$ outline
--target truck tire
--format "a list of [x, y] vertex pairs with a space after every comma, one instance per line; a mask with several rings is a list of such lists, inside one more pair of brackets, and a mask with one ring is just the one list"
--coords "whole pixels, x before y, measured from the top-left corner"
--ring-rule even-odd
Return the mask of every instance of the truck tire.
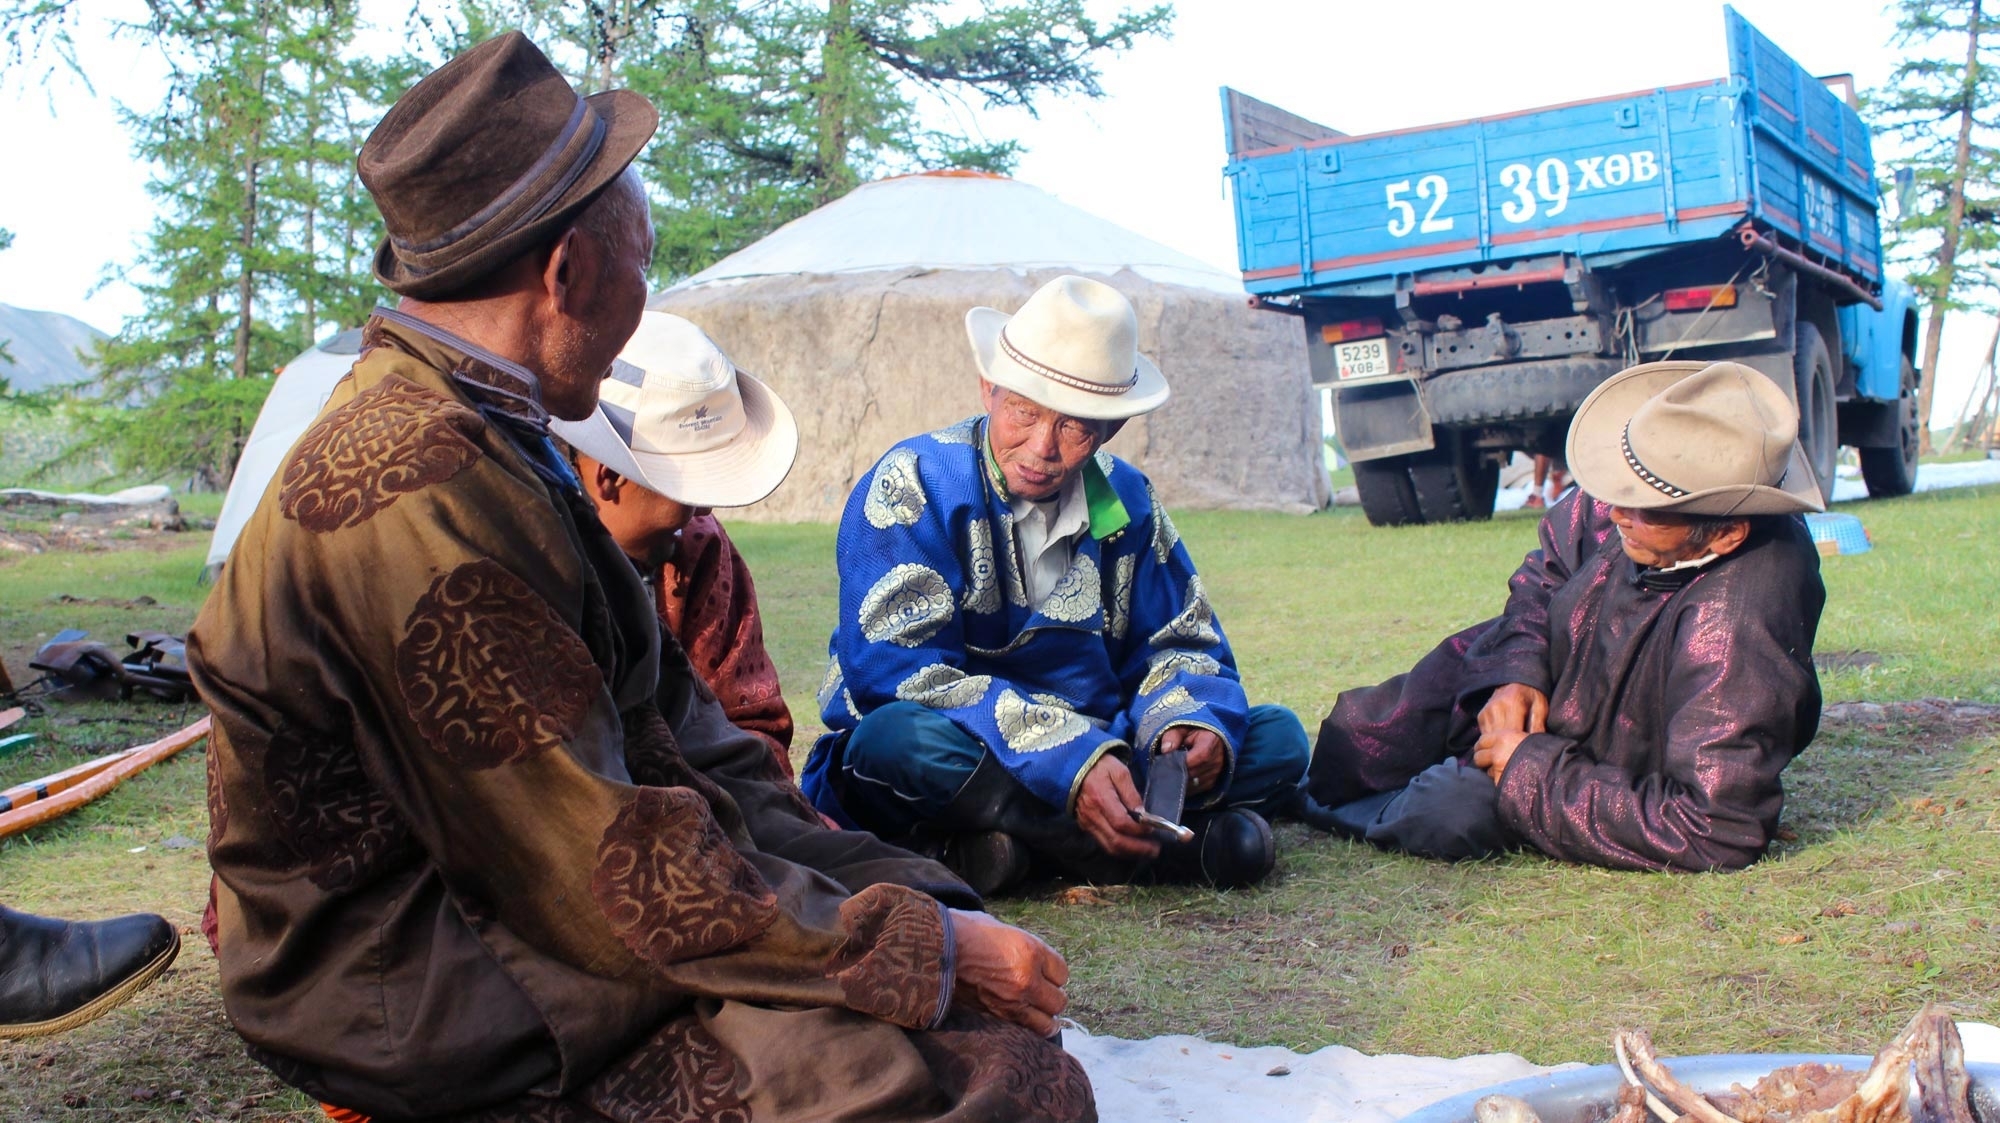
[[1902, 360], [1902, 390], [1898, 403], [1898, 445], [1893, 447], [1862, 448], [1858, 450], [1863, 480], [1871, 497], [1892, 497], [1910, 494], [1914, 489], [1918, 468], [1920, 436], [1917, 414], [1917, 379], [1908, 357]]
[[1410, 456], [1409, 474], [1424, 521], [1434, 523], [1488, 520], [1493, 515], [1499, 471], [1497, 463], [1479, 457], [1457, 435], [1440, 432], [1436, 448]]
[[1793, 359], [1796, 401], [1799, 412], [1798, 439], [1815, 473], [1822, 500], [1830, 502], [1839, 445], [1833, 367], [1830, 351], [1817, 325], [1803, 320], [1796, 325], [1796, 348]]
[[1352, 462], [1355, 482], [1363, 510], [1372, 526], [1389, 526], [1420, 525], [1424, 520], [1408, 467], [1409, 456], [1392, 456], [1374, 460]]

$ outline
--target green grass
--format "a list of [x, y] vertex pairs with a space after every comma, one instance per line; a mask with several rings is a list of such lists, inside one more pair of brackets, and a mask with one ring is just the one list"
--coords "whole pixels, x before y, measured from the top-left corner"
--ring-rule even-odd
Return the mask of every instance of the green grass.
[[[1071, 1012], [1094, 1032], [1134, 1036], [1190, 1031], [1240, 1043], [1460, 1055], [1506, 1049], [1538, 1061], [1603, 1060], [1611, 1027], [1646, 1023], [1670, 1052], [1800, 1049], [1871, 1052], [1925, 998], [1952, 1000], [1970, 1017], [2000, 1021], [2000, 721], [1930, 708], [1892, 708], [1877, 721], [1834, 723], [1788, 773], [1787, 840], [1767, 862], [1734, 875], [1652, 876], [1569, 868], [1528, 855], [1454, 866], [1391, 856], [1284, 825], [1278, 874], [1251, 892], [1156, 889], [1106, 893], [1101, 904], [1069, 903], [1052, 889], [995, 910], [1042, 933], [1071, 960]], [[1508, 575], [1535, 540], [1535, 517], [1517, 512], [1481, 524], [1380, 531], [1346, 510], [1310, 517], [1186, 511], [1177, 520], [1216, 600], [1254, 700], [1291, 705], [1312, 728], [1339, 690], [1402, 671], [1442, 636], [1497, 611]], [[1829, 601], [1818, 649], [1873, 657], [1822, 675], [1828, 701], [1951, 698], [1998, 701], [2000, 488], [1850, 505], [1873, 535], [1873, 553], [1826, 560]], [[309, 1105], [246, 1060], [222, 1017], [212, 957], [192, 934], [174, 973], [132, 1005], [62, 1039], [0, 1046], [0, 1118], [316, 1118]], [[78, 917], [149, 908], [193, 931], [206, 889], [203, 837], [202, 760], [197, 750], [154, 769], [68, 819], [0, 844], [0, 901]], [[185, 629], [206, 590], [193, 582], [207, 542], [192, 534], [178, 548], [0, 557], [0, 653], [19, 680], [37, 633], [79, 625], [114, 643], [133, 625]], [[836, 600], [831, 527], [741, 525], [731, 531], [754, 568], [770, 646], [801, 726], [800, 755], [818, 726], [813, 704]], [[194, 710], [136, 704], [50, 710], [25, 725], [43, 738], [28, 754], [0, 758], [0, 785], [31, 777], [193, 720]], [[87, 1098], [87, 1111], [63, 1107], [63, 1094]], [[108, 603], [57, 604], [64, 592]], [[120, 605], [143, 593], [157, 606]]]

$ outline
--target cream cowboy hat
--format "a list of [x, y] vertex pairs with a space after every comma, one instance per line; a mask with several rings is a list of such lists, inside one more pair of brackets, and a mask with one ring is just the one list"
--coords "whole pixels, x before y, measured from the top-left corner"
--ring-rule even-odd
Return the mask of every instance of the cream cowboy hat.
[[682, 317], [648, 310], [601, 388], [598, 410], [581, 422], [551, 420], [550, 430], [575, 448], [641, 486], [691, 507], [738, 507], [758, 502], [775, 490], [789, 472], [798, 450], [798, 432], [792, 413], [768, 386], [739, 370], [697, 326]]
[[966, 326], [980, 370], [987, 380], [1062, 414], [1078, 418], [1120, 420], [1149, 412], [1166, 403], [1171, 391], [1156, 365], [1138, 352], [1136, 316], [1128, 299], [1106, 283], [1075, 276], [1062, 276], [1039, 288], [1013, 317], [989, 307], [975, 307], [966, 314]]
[[1592, 497], [1615, 506], [1710, 516], [1782, 514], [1825, 510], [1815, 474], [1797, 439], [1797, 409], [1780, 386], [1752, 367], [1732, 362], [1669, 361], [1639, 364], [1605, 380], [1577, 407], [1567, 439], [1567, 463], [1578, 486]]

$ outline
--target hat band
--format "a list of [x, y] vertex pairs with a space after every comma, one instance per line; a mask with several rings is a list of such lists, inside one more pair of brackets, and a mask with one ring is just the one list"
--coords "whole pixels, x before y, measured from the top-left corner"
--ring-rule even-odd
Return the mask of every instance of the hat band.
[[1671, 498], [1684, 498], [1693, 494], [1666, 481], [1645, 467], [1632, 448], [1629, 437], [1630, 422], [1628, 421], [1621, 433], [1621, 446], [1623, 455], [1628, 465], [1639, 478], [1657, 490]]
[[438, 237], [419, 243], [411, 243], [393, 235], [389, 238], [412, 271], [419, 274], [431, 271], [407, 261], [408, 256], [431, 255], [471, 236], [504, 211], [517, 204], [526, 192], [544, 177], [559, 157], [574, 144], [587, 120], [591, 131], [558, 177], [503, 229], [491, 236], [495, 239], [505, 237], [539, 218], [575, 182], [599, 151], [607, 130], [603, 118], [590, 107], [586, 99], [578, 96], [570, 118], [535, 163], [481, 210]]
[[1139, 371], [1136, 365], [1130, 378], [1121, 384], [1107, 384], [1074, 376], [1044, 364], [1028, 356], [1013, 345], [1007, 335], [1006, 330], [1002, 327], [998, 340], [1003, 352], [1014, 361], [1045, 378], [1071, 388], [1102, 395], [1113, 396], [1122, 395], [1134, 387], [1139, 379]]

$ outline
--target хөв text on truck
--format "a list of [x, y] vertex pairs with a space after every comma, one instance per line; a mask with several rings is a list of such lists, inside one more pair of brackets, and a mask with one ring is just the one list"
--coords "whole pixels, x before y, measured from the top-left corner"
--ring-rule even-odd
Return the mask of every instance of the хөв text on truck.
[[1795, 392], [1803, 444], [1828, 495], [1839, 445], [1856, 447], [1871, 495], [1909, 493], [1917, 470], [1915, 311], [1909, 286], [1884, 278], [1871, 137], [1837, 79], [1814, 79], [1732, 9], [1725, 8], [1730, 77], [1414, 129], [1350, 137], [1226, 89], [1223, 96], [1241, 269], [1254, 302], [1301, 318], [1315, 382], [1332, 387], [1335, 426], [1371, 523], [1389, 525], [1485, 518], [1492, 513], [1500, 463], [1514, 450], [1559, 455], [1572, 411], [1603, 378], [1641, 360], [1730, 358], [1754, 366]]

